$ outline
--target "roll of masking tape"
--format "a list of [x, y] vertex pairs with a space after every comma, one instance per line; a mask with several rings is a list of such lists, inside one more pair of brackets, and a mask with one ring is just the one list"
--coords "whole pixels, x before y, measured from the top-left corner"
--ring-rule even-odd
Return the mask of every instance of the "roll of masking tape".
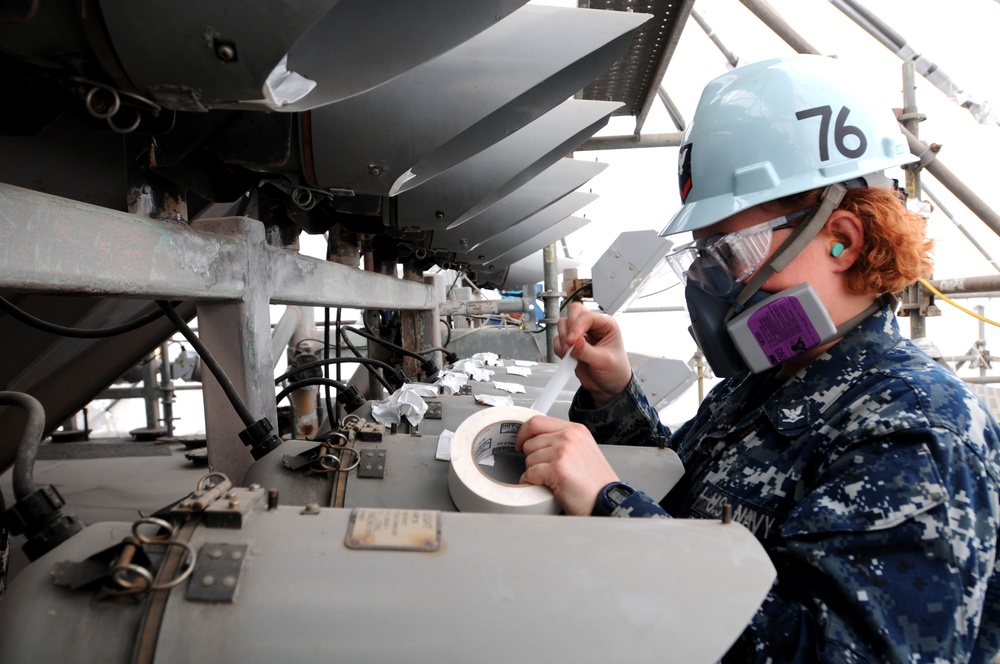
[[540, 412], [520, 406], [500, 406], [480, 411], [463, 421], [452, 438], [449, 477], [449, 489], [453, 501], [461, 512], [473, 512], [536, 514], [557, 514], [561, 511], [549, 487], [524, 484], [512, 484], [500, 481], [486, 474], [480, 464], [499, 453], [514, 452], [517, 435], [522, 424]]

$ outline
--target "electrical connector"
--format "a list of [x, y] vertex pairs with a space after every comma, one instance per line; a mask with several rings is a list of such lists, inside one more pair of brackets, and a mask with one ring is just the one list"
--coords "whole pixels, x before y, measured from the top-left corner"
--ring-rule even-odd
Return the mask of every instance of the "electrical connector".
[[[311, 367], [300, 370], [291, 375], [290, 381], [294, 382], [311, 378], [323, 378], [323, 368], [320, 366], [311, 366]], [[305, 365], [317, 363], [319, 358], [316, 355], [308, 353], [300, 353], [292, 359], [289, 369], [294, 370]]]
[[258, 460], [282, 444], [280, 438], [274, 433], [273, 426], [267, 418], [262, 418], [242, 431], [239, 435], [244, 444], [248, 446], [254, 459]]
[[13, 535], [25, 535], [26, 541], [22, 548], [29, 560], [34, 561], [83, 529], [83, 524], [76, 516], [62, 514], [61, 509], [66, 503], [54, 486], [48, 485], [39, 488], [27, 495], [3, 513], [3, 521]]
[[343, 404], [348, 412], [352, 412], [360, 408], [365, 405], [366, 401], [358, 392], [354, 386], [348, 386], [347, 389], [339, 391], [337, 397], [337, 401]]
[[423, 359], [421, 362], [422, 371], [429, 380], [434, 380], [437, 376], [440, 368], [432, 361], [428, 359]]
[[387, 369], [384, 373], [387, 380], [394, 390], [397, 390], [404, 385], [406, 381], [406, 377], [402, 370], [398, 369], [390, 373]]

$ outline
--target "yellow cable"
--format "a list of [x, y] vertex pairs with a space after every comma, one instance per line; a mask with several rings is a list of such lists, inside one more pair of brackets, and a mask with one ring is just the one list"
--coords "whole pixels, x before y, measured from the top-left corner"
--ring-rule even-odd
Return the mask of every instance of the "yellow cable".
[[917, 281], [936, 296], [942, 299], [958, 309], [984, 322], [995, 326], [1000, 327], [1000, 323], [990, 320], [960, 305], [943, 294], [930, 284], [926, 279], [921, 278]]

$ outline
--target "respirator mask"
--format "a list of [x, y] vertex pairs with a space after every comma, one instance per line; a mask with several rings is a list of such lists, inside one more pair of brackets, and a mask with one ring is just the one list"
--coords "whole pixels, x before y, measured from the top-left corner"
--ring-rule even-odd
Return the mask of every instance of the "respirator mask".
[[[685, 295], [691, 322], [691, 332], [716, 376], [726, 377], [747, 371], [758, 373], [784, 362], [812, 348], [841, 336], [874, 311], [874, 306], [837, 329], [814, 289], [807, 282], [774, 294], [760, 289], [770, 277], [786, 267], [819, 232], [843, 198], [846, 188], [840, 184], [827, 187], [819, 206], [805, 209], [731, 233], [720, 233], [680, 246], [665, 259], [685, 285]], [[789, 237], [769, 259], [774, 232], [783, 229], [794, 229]]]

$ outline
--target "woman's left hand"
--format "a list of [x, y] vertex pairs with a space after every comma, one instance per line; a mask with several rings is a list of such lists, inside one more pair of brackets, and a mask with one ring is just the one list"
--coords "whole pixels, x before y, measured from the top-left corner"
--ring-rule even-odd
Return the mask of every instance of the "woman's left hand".
[[535, 416], [521, 426], [516, 443], [516, 450], [525, 454], [526, 471], [521, 478], [522, 483], [548, 486], [567, 515], [591, 515], [599, 492], [607, 484], [618, 481], [618, 477], [607, 461], [588, 429], [582, 425], [547, 416]]

